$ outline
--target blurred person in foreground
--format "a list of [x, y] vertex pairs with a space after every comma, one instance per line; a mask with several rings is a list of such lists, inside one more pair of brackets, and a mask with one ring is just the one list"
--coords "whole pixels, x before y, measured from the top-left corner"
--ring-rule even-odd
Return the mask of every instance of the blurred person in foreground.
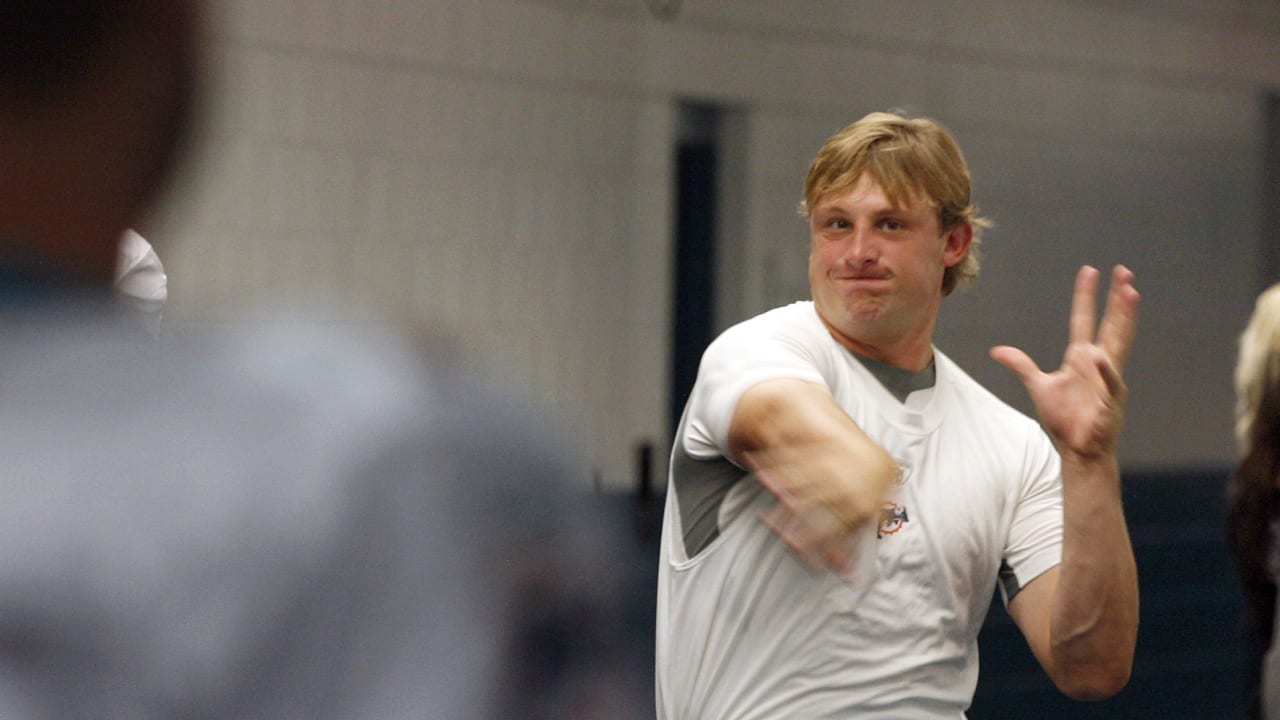
[[1002, 345], [990, 353], [1023, 379], [1045, 429], [981, 387], [931, 343], [942, 298], [977, 273], [978, 218], [964, 160], [950, 133], [929, 119], [874, 112], [830, 137], [809, 168], [802, 207], [810, 232], [809, 278], [812, 300], [773, 309], [728, 329], [707, 348], [674, 442], [658, 584], [657, 699], [660, 717], [672, 720], [775, 718], [961, 718], [972, 699], [979, 673], [976, 640], [996, 585], [1035, 656], [1059, 688], [1074, 698], [1101, 699], [1120, 691], [1130, 675], [1138, 618], [1136, 569], [1122, 508], [1116, 449], [1126, 398], [1122, 373], [1135, 333], [1138, 298], [1129, 270], [1115, 267], [1101, 324], [1094, 311], [1099, 271], [1082, 267], [1076, 278], [1063, 366], [1046, 374], [1022, 351]]
[[1228, 481], [1228, 543], [1234, 553], [1247, 604], [1250, 640], [1253, 648], [1250, 708], [1251, 717], [1280, 718], [1280, 645], [1276, 641], [1275, 604], [1277, 583], [1280, 578], [1280, 527], [1277, 522], [1278, 485], [1280, 481], [1280, 284], [1273, 285], [1257, 298], [1253, 314], [1240, 337], [1234, 380], [1236, 399], [1236, 434], [1241, 460]]
[[199, 72], [200, 5], [190, 0], [10, 0], [0, 16], [0, 258], [0, 575], [0, 718], [362, 718], [631, 717], [631, 689], [606, 612], [615, 587], [605, 562], [620, 562], [613, 530], [562, 481], [572, 475], [555, 437], [531, 431], [530, 413], [486, 391], [439, 357], [424, 357], [420, 341], [385, 328], [350, 329], [337, 323], [250, 324], [162, 334], [157, 342], [139, 342], [136, 327], [113, 293], [121, 235], [140, 220], [180, 152]]

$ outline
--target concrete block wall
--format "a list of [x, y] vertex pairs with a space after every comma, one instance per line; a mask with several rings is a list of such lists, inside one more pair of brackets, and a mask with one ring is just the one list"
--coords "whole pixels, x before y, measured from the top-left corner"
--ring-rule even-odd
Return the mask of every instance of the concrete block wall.
[[408, 322], [447, 336], [495, 381], [547, 407], [549, 415], [582, 430], [586, 467], [608, 484], [629, 484], [634, 445], [663, 428], [666, 318], [668, 127], [675, 119], [668, 105], [621, 82], [637, 42], [619, 20], [522, 2], [244, 0], [214, 7], [207, 116], [186, 177], [149, 233], [161, 248], [170, 274], [172, 322], [222, 322], [263, 304], [303, 312], [334, 312], [347, 322]]
[[1021, 344], [1048, 365], [1062, 350], [1072, 271], [1080, 263], [1128, 262], [1138, 272], [1145, 297], [1142, 337], [1130, 374], [1134, 394], [1124, 458], [1136, 465], [1220, 465], [1231, 460], [1229, 380], [1235, 337], [1264, 278], [1259, 273], [1261, 198], [1261, 97], [1280, 85], [1280, 9], [1263, 2], [1012, 0], [876, 2], [684, 0], [675, 18], [658, 19], [638, 0], [228, 0], [213, 9], [207, 113], [185, 177], [147, 230], [169, 267], [173, 322], [221, 322], [262, 303], [297, 308], [337, 305], [353, 323], [403, 319], [444, 329], [478, 363], [580, 431], [585, 466], [609, 486], [629, 486], [636, 443], [649, 441], [665, 454], [673, 163], [677, 102], [688, 99], [721, 104], [730, 111], [722, 266], [721, 326], [777, 303], [805, 297], [806, 233], [794, 211], [807, 161], [832, 131], [870, 110], [897, 107], [940, 118], [957, 133], [974, 169], [979, 203], [999, 223], [988, 239], [986, 271], [976, 287], [946, 302], [938, 344], [1004, 397], [1025, 405], [1021, 388], [985, 358], [986, 347], [1001, 341]]

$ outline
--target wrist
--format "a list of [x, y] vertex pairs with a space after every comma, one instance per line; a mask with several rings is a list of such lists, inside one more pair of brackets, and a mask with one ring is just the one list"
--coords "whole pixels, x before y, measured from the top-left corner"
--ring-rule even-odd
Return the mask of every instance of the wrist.
[[1113, 450], [1085, 453], [1059, 449], [1059, 454], [1065, 472], [1068, 467], [1085, 471], [1118, 469], [1118, 456]]
[[1120, 494], [1119, 466], [1117, 457], [1114, 453], [1083, 455], [1064, 452], [1061, 456], [1061, 474], [1065, 490], [1073, 497], [1083, 491], [1098, 497], [1109, 497]]

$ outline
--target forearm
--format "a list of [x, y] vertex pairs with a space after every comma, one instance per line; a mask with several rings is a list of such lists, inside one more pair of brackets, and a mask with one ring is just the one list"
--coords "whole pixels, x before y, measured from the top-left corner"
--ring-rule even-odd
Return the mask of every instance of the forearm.
[[1038, 658], [1060, 689], [1075, 698], [1104, 698], [1121, 690], [1131, 673], [1138, 621], [1138, 591], [1136, 567], [1123, 512], [1116, 450], [1128, 392], [1122, 375], [1136, 333], [1138, 297], [1130, 270], [1118, 264], [1113, 270], [1102, 321], [1095, 318], [1098, 271], [1082, 266], [1076, 277], [1069, 324], [1069, 342], [1060, 368], [1047, 374], [1023, 351], [1007, 346], [992, 348], [992, 357], [1017, 374], [1029, 391], [1041, 422], [1061, 456], [1064, 522], [1062, 563], [1029, 583], [1010, 601], [1009, 608]]
[[1138, 622], [1138, 591], [1136, 566], [1122, 506], [1118, 468], [1114, 454], [1094, 459], [1063, 457], [1064, 529], [1062, 561], [1052, 603], [1049, 644], [1053, 679], [1069, 694], [1086, 697], [1107, 696], [1119, 690], [1127, 681], [1132, 665]]
[[737, 404], [729, 434], [730, 449], [736, 460], [755, 472], [757, 479], [801, 516], [813, 508], [831, 512], [847, 532], [877, 516], [885, 492], [897, 474], [897, 464], [890, 454], [865, 434], [838, 405], [824, 386], [799, 380], [783, 379], [762, 382], [747, 390]]

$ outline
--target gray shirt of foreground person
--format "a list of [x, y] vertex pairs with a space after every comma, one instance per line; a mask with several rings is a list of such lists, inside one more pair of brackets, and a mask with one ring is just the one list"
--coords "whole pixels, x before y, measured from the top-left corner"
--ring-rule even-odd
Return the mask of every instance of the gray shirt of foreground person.
[[[602, 554], [614, 544], [599, 516], [562, 481], [571, 475], [555, 439], [532, 431], [527, 411], [485, 392], [443, 363], [428, 371], [414, 342], [386, 331], [299, 323], [248, 324], [212, 330], [171, 327], [155, 342], [142, 342], [106, 304], [59, 302], [37, 312], [0, 316], [0, 453], [6, 459], [0, 513], [0, 718], [505, 718], [516, 705], [524, 717], [639, 717], [622, 687], [626, 673], [601, 655], [610, 594], [617, 589]], [[576, 633], [546, 640], [528, 621], [580, 610]], [[535, 671], [551, 642], [570, 651], [557, 668]]]

